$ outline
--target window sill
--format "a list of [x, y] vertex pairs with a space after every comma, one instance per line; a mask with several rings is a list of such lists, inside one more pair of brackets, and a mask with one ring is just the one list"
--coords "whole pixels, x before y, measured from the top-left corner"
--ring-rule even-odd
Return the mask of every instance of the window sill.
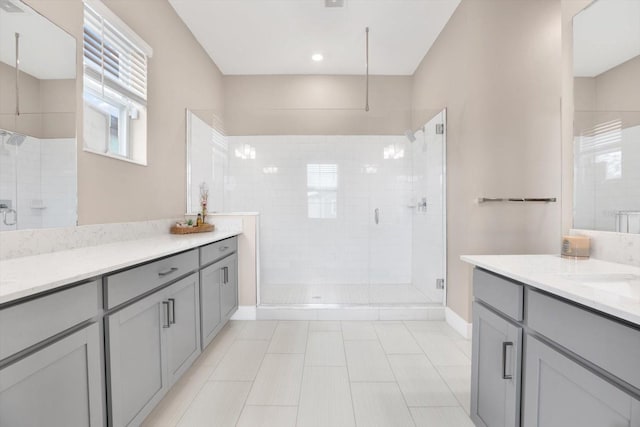
[[130, 163], [141, 166], [147, 166], [147, 161], [140, 161], [129, 158], [108, 153], [102, 152], [85, 147], [83, 147], [83, 151], [89, 153], [105, 157]]

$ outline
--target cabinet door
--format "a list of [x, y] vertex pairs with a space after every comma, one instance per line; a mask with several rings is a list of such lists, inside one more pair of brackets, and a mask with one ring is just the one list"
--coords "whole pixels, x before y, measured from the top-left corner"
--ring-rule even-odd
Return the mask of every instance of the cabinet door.
[[527, 336], [524, 368], [523, 423], [525, 427], [564, 427], [568, 426], [595, 427], [640, 426], [640, 401], [602, 379], [598, 376], [535, 338]]
[[107, 321], [108, 331], [108, 361], [110, 381], [111, 418], [113, 426], [139, 425], [168, 389], [168, 383], [165, 372], [164, 329], [169, 326], [168, 309], [168, 302], [164, 300], [165, 292], [157, 292], [109, 316]]
[[473, 303], [473, 327], [471, 405], [471, 417], [476, 425], [488, 427], [511, 427], [520, 425], [520, 393], [522, 329], [492, 312], [477, 302]]
[[201, 314], [202, 348], [206, 347], [214, 338], [221, 324], [220, 289], [223, 277], [223, 271], [221, 267], [221, 263], [216, 263], [200, 271], [200, 284]]
[[97, 426], [104, 425], [103, 407], [104, 395], [101, 362], [100, 337], [98, 325], [94, 323], [0, 370], [0, 426], [48, 426], [52, 427]]
[[220, 262], [223, 269], [223, 282], [221, 288], [221, 315], [224, 320], [228, 319], [233, 313], [237, 307], [238, 303], [237, 267], [237, 255], [233, 254]]
[[167, 339], [168, 372], [170, 384], [174, 383], [191, 364], [200, 353], [200, 328], [199, 279], [198, 274], [194, 273], [170, 286], [167, 290], [166, 300], [168, 301], [169, 319], [170, 327], [166, 329]]

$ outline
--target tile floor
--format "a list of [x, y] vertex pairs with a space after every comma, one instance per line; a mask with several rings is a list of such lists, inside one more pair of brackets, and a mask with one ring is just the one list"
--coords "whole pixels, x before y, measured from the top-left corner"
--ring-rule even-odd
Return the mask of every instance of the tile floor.
[[170, 391], [145, 421], [144, 426], [188, 427], [215, 426], [281, 427], [294, 426], [386, 426], [473, 427], [469, 418], [470, 382], [470, 344], [442, 321], [230, 321], [184, 376]]

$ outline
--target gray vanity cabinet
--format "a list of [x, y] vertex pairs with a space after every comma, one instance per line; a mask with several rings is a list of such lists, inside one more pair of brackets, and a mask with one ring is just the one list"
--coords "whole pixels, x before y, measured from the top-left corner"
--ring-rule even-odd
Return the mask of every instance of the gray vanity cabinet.
[[223, 321], [228, 320], [238, 307], [238, 291], [237, 268], [237, 254], [234, 254], [220, 261], [220, 265], [222, 270], [222, 281], [220, 291], [220, 308]]
[[100, 336], [98, 324], [93, 323], [71, 334], [40, 349], [0, 370], [0, 426], [23, 427], [41, 426], [58, 427], [87, 426], [95, 427], [103, 425], [103, 384], [102, 380]]
[[213, 340], [222, 325], [221, 309], [220, 302], [220, 293], [223, 282], [223, 271], [221, 263], [215, 263], [205, 268], [200, 271], [200, 285], [201, 311], [202, 345], [203, 349]]
[[520, 389], [521, 367], [520, 359], [522, 336], [522, 328], [489, 310], [477, 302], [473, 302], [473, 338], [472, 387], [471, 416], [477, 426], [490, 427], [506, 427], [519, 426]]
[[527, 335], [526, 340], [524, 388], [523, 397], [523, 427], [564, 427], [568, 426], [595, 427], [640, 426], [640, 401], [596, 375], [537, 339]]
[[169, 322], [166, 309], [168, 303], [163, 292], [157, 292], [107, 317], [108, 337], [108, 371], [110, 380], [111, 426], [139, 425], [162, 397], [168, 385], [168, 380], [164, 365], [166, 350], [164, 328]]
[[167, 300], [169, 304], [170, 327], [166, 329], [167, 336], [169, 382], [171, 386], [187, 370], [200, 353], [200, 326], [199, 279], [198, 274], [193, 274], [168, 288]]
[[516, 281], [476, 267], [474, 277], [471, 417], [476, 426], [488, 427], [505, 426], [540, 427], [640, 427], [640, 403], [638, 389], [640, 382], [640, 329], [556, 296]]
[[112, 426], [139, 425], [173, 384], [200, 354], [199, 305], [199, 280], [196, 272], [171, 285], [136, 302], [108, 316], [108, 357]]

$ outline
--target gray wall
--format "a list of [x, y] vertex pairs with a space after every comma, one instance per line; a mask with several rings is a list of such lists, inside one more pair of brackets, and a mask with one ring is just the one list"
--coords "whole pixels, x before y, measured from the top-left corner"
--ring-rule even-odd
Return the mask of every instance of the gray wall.
[[228, 135], [316, 135], [321, 134], [342, 135], [383, 134], [400, 135], [410, 127], [412, 76], [370, 76], [370, 111], [365, 113], [365, 76], [327, 75], [271, 75], [266, 76], [224, 76], [225, 100], [224, 127]]
[[448, 288], [447, 305], [466, 320], [471, 321], [471, 267], [458, 259], [464, 254], [558, 253], [561, 222], [560, 204], [501, 204], [479, 205], [474, 201], [478, 197], [559, 197], [561, 192], [561, 125], [560, 116], [561, 80], [561, 1], [463, 0], [414, 75], [413, 110], [436, 110], [447, 107], [447, 145]]
[[[216, 111], [222, 111], [223, 88], [222, 74], [166, 0], [104, 0], [105, 4], [148, 43], [155, 51], [149, 64], [148, 89], [148, 167], [141, 166], [85, 152], [82, 148], [82, 141], [78, 140], [78, 216], [80, 224], [107, 223], [176, 217], [184, 215], [186, 200], [185, 141], [185, 108]], [[78, 76], [82, 76], [82, 35], [83, 9], [81, 0], [25, 0], [30, 6], [73, 35], [77, 39], [78, 55]], [[77, 135], [82, 135], [82, 109], [78, 108], [76, 119]], [[82, 106], [82, 78], [76, 84], [77, 105]]]

